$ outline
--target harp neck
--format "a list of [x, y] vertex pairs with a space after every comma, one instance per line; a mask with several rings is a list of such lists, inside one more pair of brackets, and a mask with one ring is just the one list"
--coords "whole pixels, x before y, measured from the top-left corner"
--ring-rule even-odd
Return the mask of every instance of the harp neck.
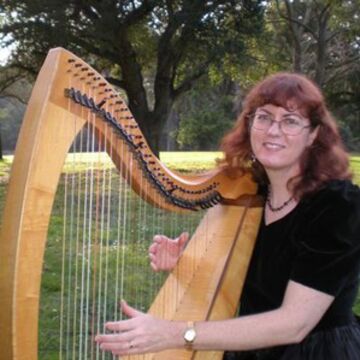
[[[217, 169], [203, 174], [187, 176], [176, 173], [170, 170], [154, 155], [140, 129], [125, 102], [120, 96], [102, 76], [87, 64], [64, 49], [53, 49], [45, 63], [44, 68], [51, 67], [56, 68], [55, 76], [48, 95], [50, 102], [62, 109], [71, 112], [75, 116], [86, 120], [92, 114], [96, 114], [96, 121], [92, 123], [99, 138], [106, 143], [106, 150], [119, 170], [125, 170], [128, 166], [124, 160], [124, 154], [131, 154], [138, 165], [139, 170], [128, 173], [129, 182], [135, 191], [147, 201], [159, 207], [164, 207], [173, 211], [186, 211], [212, 207], [218, 203], [237, 200], [245, 195], [254, 195], [258, 189], [249, 175], [236, 178], [229, 178], [223, 170]], [[145, 179], [149, 185], [146, 191], [141, 190], [139, 179]], [[112, 131], [118, 140], [110, 141], [108, 135]], [[73, 102], [70, 107], [68, 101]]]

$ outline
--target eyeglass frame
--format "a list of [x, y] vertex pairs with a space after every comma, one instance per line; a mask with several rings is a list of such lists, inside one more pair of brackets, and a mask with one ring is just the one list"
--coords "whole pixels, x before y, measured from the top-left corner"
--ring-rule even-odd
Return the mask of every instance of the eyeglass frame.
[[[274, 123], [278, 123], [279, 129], [283, 134], [290, 136], [295, 136], [300, 135], [304, 128], [310, 128], [315, 127], [311, 124], [307, 125], [303, 125], [299, 128], [299, 132], [295, 134], [289, 134], [283, 130], [282, 125], [282, 124], [285, 119], [279, 120], [281, 121], [276, 121], [274, 117], [270, 114], [267, 113], [263, 115], [265, 115], [269, 117], [270, 123], [267, 129], [261, 129], [254, 127], [253, 127], [254, 119], [256, 115], [260, 115], [255, 113], [250, 114], [249, 113], [248, 118], [250, 118], [249, 125], [249, 129], [253, 128], [257, 130], [265, 132], [269, 130]], [[298, 115], [295, 115], [301, 119], [303, 118]]]

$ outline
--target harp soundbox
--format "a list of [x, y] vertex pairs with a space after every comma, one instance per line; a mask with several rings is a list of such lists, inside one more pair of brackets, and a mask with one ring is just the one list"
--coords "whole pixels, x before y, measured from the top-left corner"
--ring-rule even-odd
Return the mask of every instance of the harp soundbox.
[[[230, 179], [220, 168], [205, 174], [183, 175], [170, 170], [154, 156], [124, 101], [112, 87], [90, 66], [66, 50], [59, 48], [50, 51], [38, 76], [28, 105], [18, 141], [10, 178], [4, 211], [0, 242], [0, 360], [46, 359], [38, 354], [40, 289], [44, 271], [43, 262], [52, 210], [64, 163], [70, 150], [80, 133], [85, 127], [93, 139], [91, 153], [100, 148], [107, 153], [114, 166], [131, 189], [154, 208], [187, 215], [201, 209], [208, 209], [189, 242], [175, 269], [170, 273], [155, 297], [148, 311], [153, 315], [175, 320], [213, 320], [233, 317], [236, 313], [243, 283], [256, 236], [262, 209], [256, 195], [256, 186], [248, 175]], [[81, 289], [68, 303], [74, 304], [81, 300], [79, 317], [70, 321], [77, 326], [81, 319], [84, 323], [76, 327], [77, 341], [87, 335], [86, 349], [77, 344], [69, 347], [71, 351], [63, 356], [61, 348], [57, 359], [103, 359], [104, 355], [87, 348], [92, 346], [90, 318], [82, 316], [91, 305]], [[129, 357], [133, 359], [221, 359], [222, 351], [194, 352], [183, 349]], [[88, 283], [95, 281], [96, 276], [86, 279], [87, 268], [94, 272], [94, 264], [80, 248], [74, 250], [75, 265], [82, 259], [85, 273], [84, 278]], [[96, 238], [91, 215], [85, 224], [91, 233], [86, 232], [82, 246], [84, 250], [99, 249], [99, 244], [86, 245], [85, 240]], [[120, 246], [124, 249], [128, 246], [107, 242], [103, 248], [108, 250]], [[95, 204], [96, 200], [89, 195], [86, 199], [87, 207]], [[58, 297], [63, 297], [67, 291], [63, 291]], [[107, 288], [117, 288], [116, 283]], [[70, 287], [75, 281], [71, 276]], [[64, 340], [59, 347], [65, 347]], [[80, 179], [79, 186], [85, 182]], [[70, 177], [76, 176], [70, 172]], [[60, 323], [62, 315], [58, 316]]]

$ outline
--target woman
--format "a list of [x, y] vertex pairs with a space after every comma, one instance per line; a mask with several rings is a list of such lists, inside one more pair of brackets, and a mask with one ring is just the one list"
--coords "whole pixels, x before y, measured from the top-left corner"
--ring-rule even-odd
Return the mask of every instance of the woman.
[[[329, 360], [360, 359], [360, 328], [350, 310], [356, 297], [360, 264], [360, 190], [349, 181], [348, 157], [343, 148], [335, 123], [327, 109], [321, 92], [309, 79], [297, 74], [280, 73], [269, 77], [252, 89], [245, 101], [244, 108], [233, 130], [224, 138], [222, 146], [225, 153], [224, 165], [230, 172], [251, 171], [266, 199], [263, 217], [241, 300], [240, 316], [230, 320], [197, 322], [191, 330], [185, 322], [168, 322], [139, 312], [123, 302], [122, 307], [129, 320], [107, 324], [107, 328], [118, 333], [100, 336], [96, 337], [102, 349], [118, 354], [127, 354], [158, 351], [168, 348], [184, 347], [188, 341], [197, 350], [210, 349], [225, 350], [224, 359], [304, 359]], [[189, 235], [184, 233], [176, 240], [157, 235], [150, 249], [151, 265], [155, 270], [171, 269], [176, 262]], [[189, 339], [184, 339], [184, 333], [188, 334], [193, 329]]]

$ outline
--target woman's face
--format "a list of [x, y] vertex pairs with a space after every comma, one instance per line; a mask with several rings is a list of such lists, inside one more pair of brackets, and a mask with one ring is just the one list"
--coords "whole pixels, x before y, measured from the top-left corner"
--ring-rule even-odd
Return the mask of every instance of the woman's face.
[[311, 128], [309, 119], [305, 118], [297, 111], [290, 111], [285, 108], [269, 104], [259, 107], [256, 111], [251, 124], [250, 139], [253, 153], [259, 162], [264, 166], [265, 170], [282, 170], [292, 176], [298, 175], [301, 156], [307, 147], [312, 144], [319, 130]]

